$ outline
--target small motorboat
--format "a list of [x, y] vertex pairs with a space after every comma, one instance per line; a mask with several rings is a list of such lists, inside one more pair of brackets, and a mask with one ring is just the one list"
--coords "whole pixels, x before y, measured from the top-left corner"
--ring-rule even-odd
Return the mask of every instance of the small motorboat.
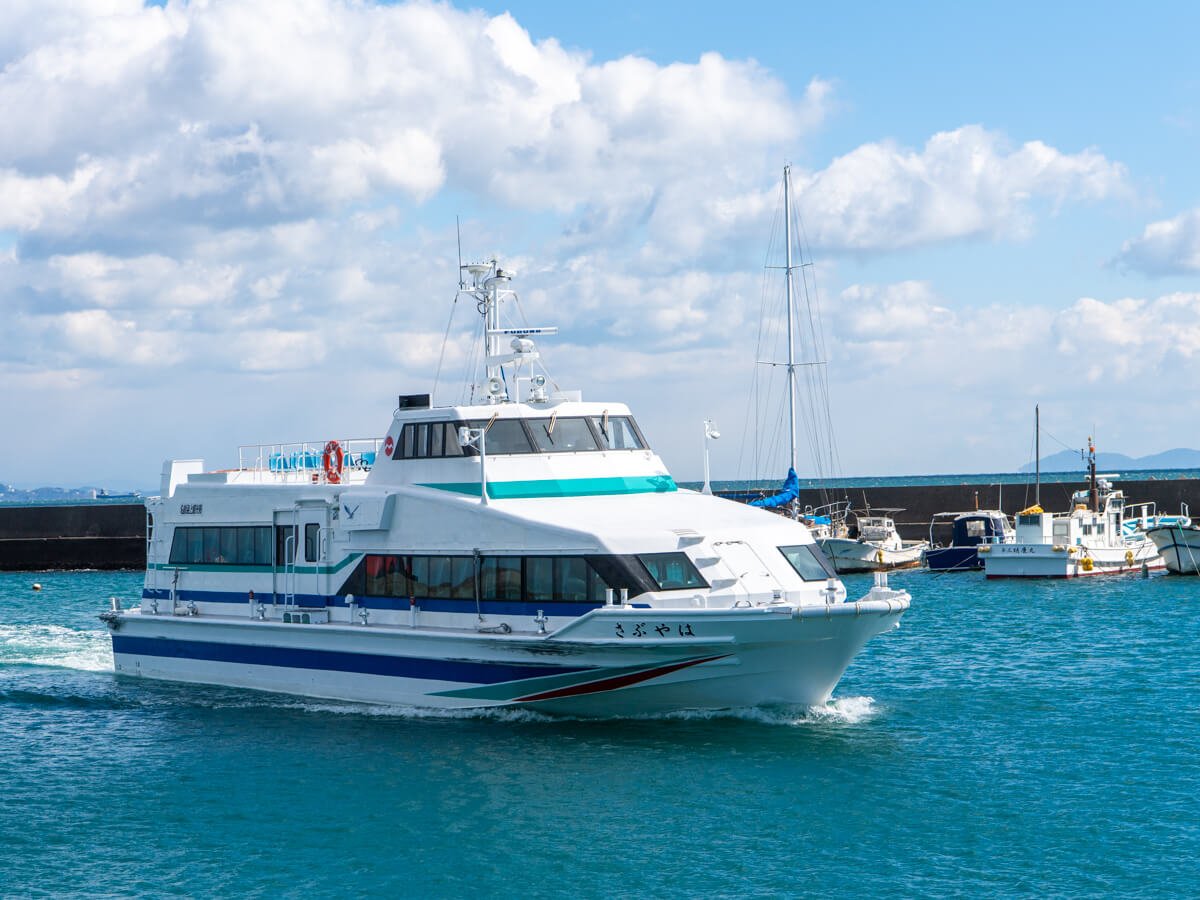
[[[930, 547], [924, 551], [923, 562], [932, 571], [966, 571], [983, 569], [983, 564], [978, 552], [979, 546], [1012, 543], [1015, 539], [1015, 531], [1007, 515], [1002, 510], [975, 510], [964, 512], [941, 512], [934, 514], [930, 526]], [[949, 524], [952, 530], [949, 546], [940, 546], [935, 540], [934, 531]]]

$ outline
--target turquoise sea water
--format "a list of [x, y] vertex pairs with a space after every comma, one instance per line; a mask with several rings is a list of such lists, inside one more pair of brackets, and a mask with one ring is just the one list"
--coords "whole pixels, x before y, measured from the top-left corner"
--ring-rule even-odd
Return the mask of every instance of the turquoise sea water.
[[[560, 721], [527, 714], [442, 715], [201, 687], [116, 679], [97, 614], [113, 594], [131, 601], [140, 591], [140, 573], [0, 573], [0, 896], [557, 896], [1196, 895], [1200, 886], [1200, 579], [1084, 579], [1073, 583], [986, 582], [977, 574], [898, 573], [891, 581], [912, 591], [914, 602], [899, 631], [875, 639], [853, 664], [827, 708], [621, 721]], [[868, 580], [850, 577], [851, 595], [866, 591]]]

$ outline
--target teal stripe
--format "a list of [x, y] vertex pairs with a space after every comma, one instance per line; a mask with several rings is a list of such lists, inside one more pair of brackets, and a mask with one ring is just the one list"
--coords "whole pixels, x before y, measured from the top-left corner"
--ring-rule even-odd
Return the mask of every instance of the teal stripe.
[[[495, 499], [513, 499], [613, 495], [643, 493], [665, 493], [677, 491], [677, 485], [670, 475], [616, 477], [488, 482], [488, 497]], [[453, 483], [424, 483], [419, 486], [478, 497], [480, 493], [479, 482], [457, 482]]]
[[[237, 565], [221, 564], [191, 563], [187, 564], [150, 563], [146, 568], [160, 570], [181, 570], [205, 572], [244, 573], [256, 573], [269, 574], [274, 570], [271, 566]], [[293, 571], [297, 574], [335, 574], [361, 558], [363, 554], [351, 554], [334, 566], [321, 565], [313, 566], [298, 565], [287, 569], [289, 573]], [[285, 569], [281, 568], [275, 571], [283, 573]]]

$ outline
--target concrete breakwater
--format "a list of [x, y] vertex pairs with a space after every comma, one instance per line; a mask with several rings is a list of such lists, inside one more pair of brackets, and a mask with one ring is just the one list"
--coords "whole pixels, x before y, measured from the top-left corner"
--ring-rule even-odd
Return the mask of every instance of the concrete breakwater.
[[[71, 505], [13, 506], [0, 505], [0, 570], [83, 569], [139, 569], [145, 566], [146, 515], [142, 503], [80, 504]], [[899, 532], [907, 539], [928, 538], [930, 520], [936, 512], [998, 507], [1011, 515], [1033, 503], [1033, 486], [966, 482], [960, 484], [857, 487], [828, 491], [830, 499], [848, 499], [855, 510], [897, 508], [904, 510], [894, 516]], [[1156, 480], [1120, 480], [1129, 504], [1147, 501], [1155, 502], [1158, 512], [1176, 513], [1184, 503], [1192, 503], [1200, 516], [1200, 479], [1187, 478]], [[1050, 512], [1068, 509], [1072, 492], [1086, 486], [1081, 478], [1079, 482], [1042, 484], [1041, 505]], [[818, 490], [803, 489], [800, 494], [801, 506], [819, 506], [826, 501]], [[948, 524], [934, 531], [934, 541], [946, 542], [950, 536]]]
[[[902, 509], [894, 517], [899, 532], [904, 539], [925, 539], [929, 537], [931, 520], [936, 513], [971, 510], [976, 508], [1001, 509], [1011, 516], [1034, 503], [1034, 485], [965, 482], [960, 484], [858, 487], [830, 489], [823, 494], [816, 489], [801, 489], [799, 497], [801, 507], [818, 507], [831, 500], [849, 500], [854, 510]], [[1191, 504], [1200, 517], [1200, 480], [1188, 478], [1156, 480], [1119, 480], [1114, 485], [1124, 491], [1128, 505], [1152, 501], [1160, 513], [1178, 513], [1182, 504]], [[1078, 482], [1043, 483], [1040, 490], [1041, 506], [1050, 513], [1069, 510], [1072, 493], [1087, 486], [1082, 474]], [[932, 534], [935, 542], [948, 543], [950, 535], [949, 520]]]
[[89, 569], [114, 569], [143, 568], [145, 564], [146, 512], [143, 504], [82, 504], [69, 505], [18, 506], [0, 505], [0, 570]]

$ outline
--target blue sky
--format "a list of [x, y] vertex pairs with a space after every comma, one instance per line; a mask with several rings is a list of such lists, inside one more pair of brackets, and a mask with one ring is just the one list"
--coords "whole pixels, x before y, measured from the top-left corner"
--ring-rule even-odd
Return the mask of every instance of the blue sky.
[[[1052, 432], [1079, 444], [1095, 429], [1101, 449], [1140, 455], [1200, 443], [1190, 385], [1200, 373], [1200, 72], [1193, 46], [1200, 14], [1192, 5], [1038, 4], [517, 4], [469, 6], [312, 0], [143, 5], [134, 0], [5, 4], [0, 23], [0, 295], [10, 325], [0, 334], [1, 418], [49, 449], [30, 455], [19, 438], [0, 447], [0, 482], [150, 486], [164, 457], [199, 457], [228, 466], [239, 444], [376, 435], [386, 426], [395, 393], [428, 389], [454, 287], [454, 215], [461, 215], [467, 256], [496, 253], [518, 269], [523, 301], [537, 318], [562, 325], [562, 338], [541, 348], [559, 381], [629, 402], [673, 471], [685, 480], [700, 475], [700, 421], [715, 417], [726, 437], [712, 448], [715, 478], [770, 476], [781, 460], [750, 471], [743, 436], [767, 243], [781, 166], [790, 161], [814, 258], [827, 336], [836, 441], [845, 475], [1014, 470], [1026, 461], [1033, 403]], [[459, 322], [446, 355], [456, 377], [467, 355], [468, 324]]]

